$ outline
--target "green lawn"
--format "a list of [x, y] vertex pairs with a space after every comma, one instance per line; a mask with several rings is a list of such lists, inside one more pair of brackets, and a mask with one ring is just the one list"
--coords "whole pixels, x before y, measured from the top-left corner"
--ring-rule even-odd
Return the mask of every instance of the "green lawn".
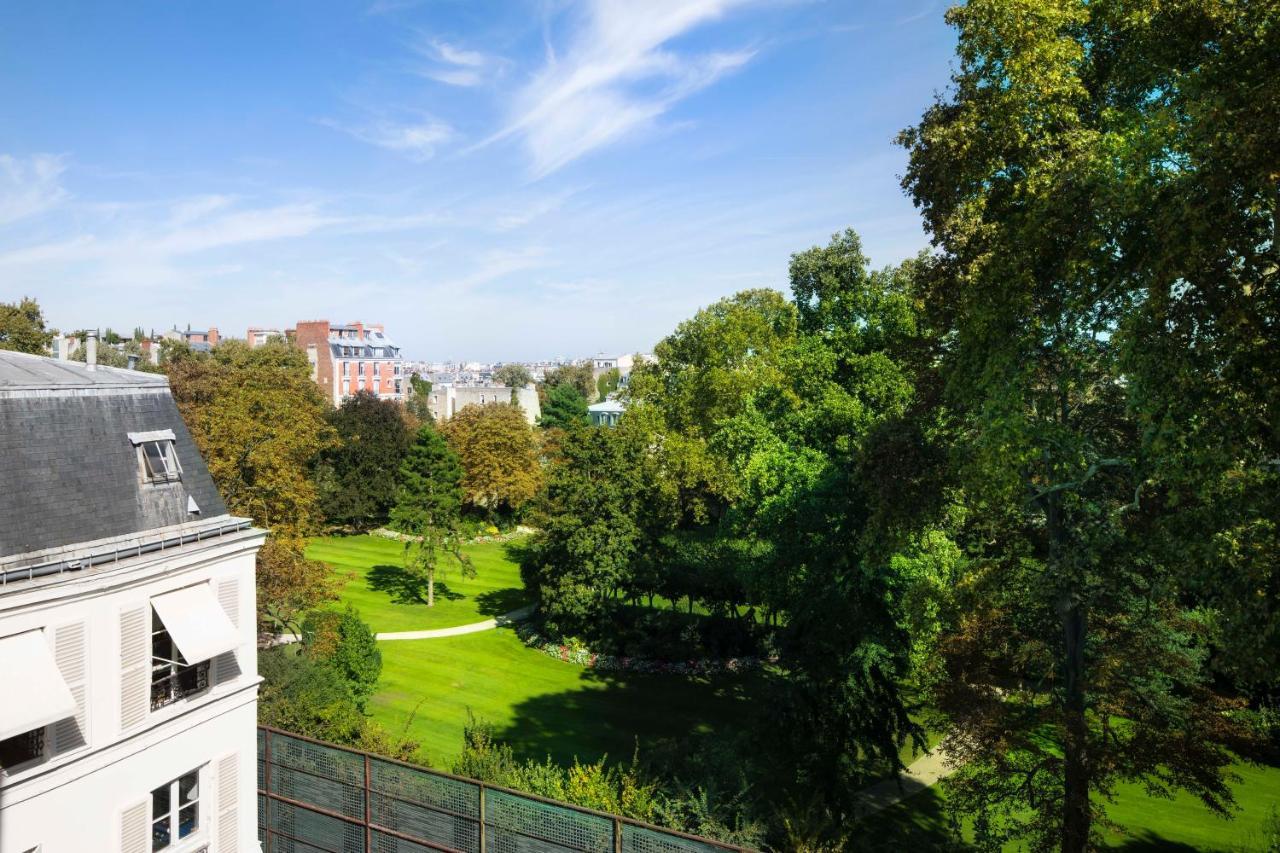
[[[1126, 835], [1110, 834], [1106, 839], [1109, 846], [1134, 853], [1141, 851], [1205, 851], [1211, 853], [1235, 853], [1262, 849], [1260, 841], [1270, 808], [1280, 803], [1280, 768], [1239, 763], [1233, 769], [1243, 780], [1232, 787], [1240, 809], [1233, 819], [1227, 820], [1215, 816], [1194, 798], [1184, 794], [1169, 800], [1149, 797], [1139, 785], [1120, 785], [1115, 803], [1109, 809], [1110, 817], [1126, 828]], [[947, 834], [943, 798], [938, 787], [934, 787], [860, 823], [857, 838], [867, 839], [869, 849], [939, 849]], [[884, 839], [884, 846], [877, 846], [877, 839]], [[1010, 850], [1022, 849], [1011, 845]]]
[[518, 566], [507, 556], [507, 543], [491, 542], [467, 544], [462, 549], [476, 567], [477, 577], [464, 579], [452, 557], [443, 558], [444, 570], [437, 577], [435, 606], [430, 608], [418, 598], [412, 582], [403, 570], [404, 552], [403, 543], [381, 537], [363, 536], [317, 538], [308, 543], [307, 557], [327, 563], [342, 580], [341, 602], [353, 604], [376, 633], [449, 627], [481, 621], [508, 612], [529, 602], [520, 582]]
[[653, 739], [687, 733], [727, 730], [743, 719], [749, 708], [752, 677], [723, 677], [712, 682], [674, 677], [606, 674], [559, 661], [524, 646], [509, 628], [450, 638], [380, 643], [384, 664], [379, 690], [370, 704], [374, 718], [395, 734], [403, 733], [420, 742], [433, 765], [447, 768], [459, 751], [468, 710], [494, 724], [500, 737], [510, 743], [520, 756], [541, 759], [549, 754], [559, 762], [569, 762], [575, 754], [588, 761], [606, 754], [623, 761], [631, 756], [638, 737], [642, 751]]

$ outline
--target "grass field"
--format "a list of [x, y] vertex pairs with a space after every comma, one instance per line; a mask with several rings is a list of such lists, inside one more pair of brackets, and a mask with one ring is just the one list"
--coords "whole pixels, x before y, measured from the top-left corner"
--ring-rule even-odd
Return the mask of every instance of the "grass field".
[[437, 575], [435, 607], [429, 608], [418, 598], [412, 582], [403, 569], [404, 548], [402, 543], [381, 537], [365, 536], [316, 538], [309, 543], [306, 554], [309, 558], [326, 562], [342, 580], [341, 603], [351, 603], [376, 633], [449, 627], [481, 621], [513, 610], [529, 602], [520, 582], [518, 566], [507, 557], [506, 543], [490, 542], [468, 544], [462, 549], [476, 567], [476, 578], [464, 579], [452, 556], [442, 559], [444, 570]]
[[[1214, 815], [1194, 798], [1183, 793], [1170, 800], [1149, 797], [1140, 785], [1120, 785], [1115, 802], [1108, 809], [1111, 818], [1126, 828], [1126, 834], [1109, 834], [1106, 839], [1108, 846], [1133, 853], [1152, 851], [1223, 853], [1262, 850], [1263, 827], [1271, 808], [1280, 805], [1280, 768], [1239, 763], [1233, 769], [1242, 779], [1232, 787], [1240, 809], [1230, 821]], [[860, 823], [855, 837], [868, 839], [868, 849], [935, 849], [946, 836], [944, 803], [940, 788], [934, 787]], [[876, 839], [893, 839], [883, 848], [876, 846]], [[1009, 851], [1022, 849], [1011, 845]]]
[[606, 755], [625, 761], [632, 755], [638, 737], [642, 750], [655, 739], [684, 733], [725, 731], [744, 719], [750, 705], [751, 677], [721, 678], [713, 682], [675, 677], [605, 674], [550, 658], [524, 646], [509, 628], [451, 638], [380, 643], [384, 664], [379, 690], [370, 704], [374, 718], [394, 733], [403, 733], [421, 742], [430, 762], [445, 768], [460, 751], [468, 710], [494, 724], [500, 737], [510, 743], [519, 755], [540, 760], [547, 755], [567, 764], [575, 755], [587, 761]]

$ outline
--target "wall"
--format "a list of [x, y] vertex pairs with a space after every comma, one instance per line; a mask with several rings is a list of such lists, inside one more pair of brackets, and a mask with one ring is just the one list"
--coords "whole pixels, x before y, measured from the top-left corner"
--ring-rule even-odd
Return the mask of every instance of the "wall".
[[[441, 384], [433, 387], [430, 399], [430, 408], [433, 418], [437, 421], [447, 420], [467, 405], [486, 405], [511, 403], [511, 389], [504, 386], [456, 386], [448, 384]], [[536, 388], [530, 385], [516, 390], [517, 401], [529, 424], [535, 424], [540, 414], [540, 406]]]
[[[201, 838], [211, 842], [210, 853], [236, 849], [214, 840], [214, 814], [234, 796], [237, 810], [228, 822], [226, 841], [237, 841], [240, 853], [256, 850], [256, 703], [257, 689], [254, 560], [264, 534], [248, 530], [224, 538], [43, 580], [16, 582], [0, 593], [0, 637], [42, 628], [51, 643], [53, 629], [82, 623], [86, 628], [87, 670], [82, 736], [88, 743], [18, 769], [0, 779], [0, 851], [24, 851], [41, 844], [43, 853], [67, 851], [121, 851], [121, 811], [148, 798], [150, 790], [201, 766]], [[234, 607], [241, 642], [233, 661], [222, 656], [212, 666], [209, 689], [150, 712], [137, 725], [121, 730], [121, 611], [143, 606], [155, 595], [204, 581], [236, 583]], [[217, 785], [214, 762], [232, 754], [240, 756], [229, 786]], [[55, 748], [51, 725], [45, 754]], [[149, 813], [145, 846], [139, 853], [150, 849]]]
[[321, 391], [330, 401], [334, 403], [334, 371], [328, 340], [330, 325], [328, 321], [298, 322], [293, 339], [294, 345], [308, 353], [308, 345], [314, 345], [316, 357], [315, 380]]

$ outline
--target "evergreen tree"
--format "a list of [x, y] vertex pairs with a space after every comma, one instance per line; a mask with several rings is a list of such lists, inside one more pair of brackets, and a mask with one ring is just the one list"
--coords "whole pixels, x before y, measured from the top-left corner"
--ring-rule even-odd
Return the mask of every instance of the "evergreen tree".
[[413, 439], [399, 405], [393, 401], [379, 399], [372, 392], [362, 391], [346, 399], [329, 417], [338, 437], [338, 443], [325, 454], [318, 475], [322, 488], [321, 501], [329, 523], [364, 529], [375, 527], [386, 522], [391, 508], [395, 501], [399, 467]]
[[427, 606], [434, 606], [435, 583], [441, 556], [452, 556], [460, 565], [465, 577], [474, 577], [473, 563], [461, 552], [460, 516], [462, 501], [462, 468], [458, 457], [432, 425], [426, 424], [420, 430], [399, 470], [400, 483], [396, 504], [391, 513], [393, 527], [410, 537], [405, 546], [406, 570], [425, 588]]
[[586, 401], [573, 384], [564, 383], [552, 387], [547, 394], [546, 401], [542, 408], [539, 424], [544, 429], [568, 429], [589, 424], [590, 420]]

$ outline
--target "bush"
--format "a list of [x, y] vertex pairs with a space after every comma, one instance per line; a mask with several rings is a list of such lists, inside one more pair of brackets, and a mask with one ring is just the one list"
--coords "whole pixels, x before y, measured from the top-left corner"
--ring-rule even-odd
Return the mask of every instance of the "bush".
[[349, 605], [343, 612], [317, 611], [307, 616], [302, 625], [302, 643], [307, 657], [317, 662], [328, 664], [344, 679], [358, 707], [363, 710], [365, 703], [376, 687], [382, 665], [381, 654], [377, 647], [375, 634], [360, 618], [356, 610]]

